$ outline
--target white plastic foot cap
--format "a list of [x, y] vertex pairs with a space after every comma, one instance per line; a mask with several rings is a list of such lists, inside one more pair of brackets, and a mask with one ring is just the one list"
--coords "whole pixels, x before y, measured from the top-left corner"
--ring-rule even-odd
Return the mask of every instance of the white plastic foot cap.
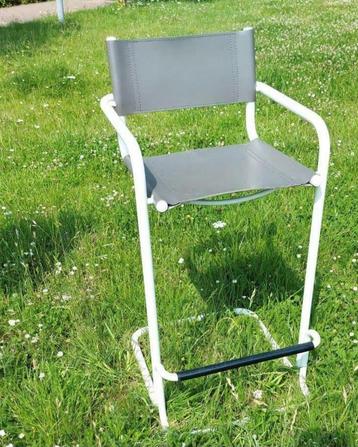
[[313, 344], [316, 349], [319, 345], [321, 341], [321, 339], [319, 334], [317, 331], [310, 329], [312, 330], [308, 330], [307, 334], [310, 339], [313, 343]]
[[312, 186], [316, 187], [320, 186], [321, 182], [321, 176], [318, 174], [314, 174], [311, 179], [310, 182]]
[[167, 211], [168, 207], [168, 206], [167, 202], [163, 200], [159, 200], [156, 204], [156, 207], [157, 211], [162, 212], [163, 212]]

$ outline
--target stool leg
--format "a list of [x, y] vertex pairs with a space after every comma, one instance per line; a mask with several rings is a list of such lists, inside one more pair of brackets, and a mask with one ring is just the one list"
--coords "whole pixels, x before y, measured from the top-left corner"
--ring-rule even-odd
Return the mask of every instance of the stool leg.
[[168, 421], [167, 417], [163, 379], [159, 373], [159, 366], [161, 363], [160, 350], [159, 331], [157, 317], [157, 311], [155, 293], [154, 275], [153, 266], [148, 209], [147, 200], [136, 195], [137, 209], [137, 214], [140, 242], [142, 264], [144, 284], [145, 297], [147, 316], [150, 347], [150, 351], [152, 368], [153, 386], [156, 399], [156, 405], [158, 406], [161, 425], [164, 429], [168, 428]]
[[[321, 228], [325, 193], [325, 181], [323, 184], [315, 189], [315, 194], [309, 244], [308, 255], [306, 270], [301, 317], [299, 337], [299, 343], [303, 343], [307, 341], [307, 332], [309, 329], [313, 295], [315, 278]], [[308, 395], [308, 389], [305, 382], [307, 371], [307, 366], [309, 353], [305, 352], [297, 355], [297, 367], [300, 368], [299, 374], [299, 378], [301, 389], [304, 395]]]

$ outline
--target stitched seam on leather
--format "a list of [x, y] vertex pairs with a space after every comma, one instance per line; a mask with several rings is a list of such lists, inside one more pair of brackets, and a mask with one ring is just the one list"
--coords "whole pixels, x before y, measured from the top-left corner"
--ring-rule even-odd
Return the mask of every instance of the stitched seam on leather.
[[235, 89], [235, 94], [234, 98], [238, 101], [239, 101], [240, 95], [239, 74], [239, 59], [238, 48], [237, 39], [239, 38], [237, 34], [236, 34], [232, 36], [232, 39], [234, 43], [233, 47], [234, 49], [233, 62], [235, 70], [235, 77], [234, 81]]
[[266, 159], [262, 158], [248, 147], [247, 150], [248, 153], [254, 158], [258, 161], [262, 163], [267, 166], [268, 165], [269, 166], [275, 171], [279, 173], [285, 177], [288, 180], [295, 181], [293, 182], [297, 183], [297, 180], [289, 175], [288, 175], [277, 167], [277, 166], [273, 164], [269, 161]]
[[128, 91], [130, 95], [130, 89], [132, 89], [134, 98], [134, 102], [136, 102], [136, 94], [135, 89], [136, 89], [134, 81], [134, 72], [132, 64], [130, 49], [131, 44], [127, 42], [127, 44], [124, 48], [125, 54], [125, 58], [126, 62], [128, 65], [129, 77], [130, 81], [130, 85], [128, 87]]
[[234, 101], [236, 97], [235, 92], [236, 94], [235, 87], [235, 68], [234, 41], [233, 36], [229, 36], [231, 37], [229, 40], [230, 46], [229, 44], [229, 49], [231, 64], [231, 69], [232, 83], [231, 87], [232, 93], [232, 97]]
[[134, 45], [129, 43], [128, 48], [129, 46], [129, 52], [130, 58], [129, 56], [130, 63], [131, 77], [133, 84], [133, 89], [135, 100], [135, 109], [141, 111], [142, 111], [142, 108], [140, 92], [140, 84], [138, 78], [137, 72], [137, 68], [135, 56]]

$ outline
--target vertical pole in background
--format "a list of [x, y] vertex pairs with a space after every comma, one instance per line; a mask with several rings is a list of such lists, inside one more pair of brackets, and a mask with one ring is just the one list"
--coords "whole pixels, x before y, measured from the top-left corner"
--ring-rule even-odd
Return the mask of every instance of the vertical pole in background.
[[63, 0], [56, 0], [56, 7], [58, 19], [61, 23], [64, 23], [64, 5]]

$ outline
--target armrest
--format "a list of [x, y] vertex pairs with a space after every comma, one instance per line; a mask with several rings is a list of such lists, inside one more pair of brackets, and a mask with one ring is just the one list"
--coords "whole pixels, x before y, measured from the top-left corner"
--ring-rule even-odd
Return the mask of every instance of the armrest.
[[102, 110], [116, 131], [119, 139], [123, 142], [126, 150], [130, 156], [136, 194], [139, 194], [142, 198], [145, 197], [145, 202], [147, 198], [145, 172], [142, 154], [138, 142], [126, 125], [122, 117], [119, 116], [115, 110], [115, 104], [112, 93], [101, 98], [100, 105]]
[[[126, 125], [123, 117], [119, 116], [115, 110], [115, 104], [112, 93], [101, 98], [100, 105], [102, 110], [116, 131], [121, 147], [121, 151], [122, 157], [128, 154], [130, 158], [136, 193], [140, 195], [143, 200], [144, 196], [147, 204], [147, 193], [145, 171], [142, 154], [138, 142]], [[154, 203], [158, 211], [163, 212], [168, 209], [168, 205], [165, 201], [152, 197], [148, 203]]]
[[262, 82], [256, 82], [256, 91], [261, 93], [282, 106], [299, 116], [306, 121], [312, 124], [317, 133], [319, 144], [319, 152], [317, 172], [317, 180], [320, 180], [319, 184], [326, 182], [329, 164], [330, 148], [330, 139], [327, 127], [323, 119], [318, 114], [289, 97]]
[[120, 139], [124, 146], [122, 156], [129, 154], [131, 158], [131, 164], [135, 163], [134, 159], [142, 160], [142, 156], [139, 145], [136, 139], [126, 125], [123, 117], [119, 116], [115, 110], [115, 103], [112, 94], [108, 94], [101, 98], [100, 105], [102, 110], [116, 131], [119, 139]]

